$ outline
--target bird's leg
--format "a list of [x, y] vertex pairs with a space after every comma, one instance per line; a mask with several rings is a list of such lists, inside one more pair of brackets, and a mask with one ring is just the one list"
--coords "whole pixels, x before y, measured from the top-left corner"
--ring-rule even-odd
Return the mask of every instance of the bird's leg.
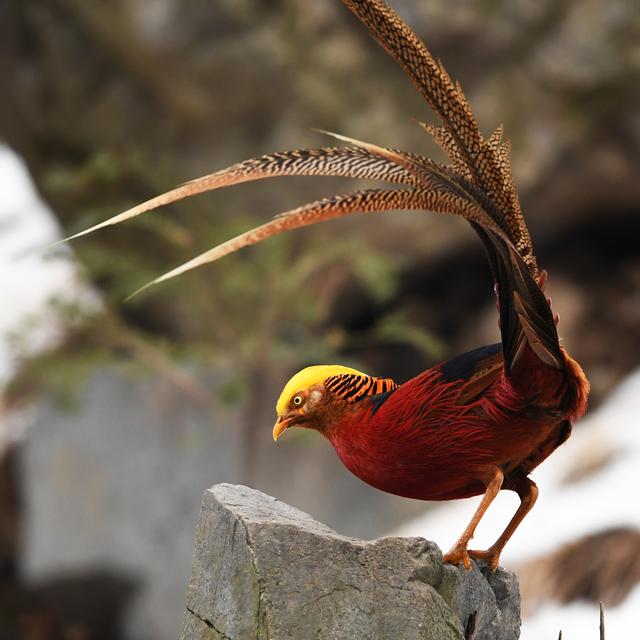
[[504, 531], [492, 546], [487, 551], [479, 551], [469, 550], [468, 555], [472, 558], [485, 561], [493, 572], [498, 566], [499, 560], [502, 550], [516, 529], [534, 505], [538, 496], [539, 491], [536, 484], [531, 480], [525, 476], [521, 476], [514, 485], [508, 487], [518, 493], [521, 501], [520, 505], [518, 509]]
[[466, 528], [458, 540], [444, 557], [444, 561], [451, 564], [456, 564], [463, 563], [466, 569], [469, 570], [471, 566], [467, 547], [469, 540], [473, 537], [476, 528], [481, 519], [491, 503], [500, 491], [504, 478], [502, 470], [496, 467], [490, 480], [486, 485], [486, 490], [480, 503], [477, 509]]

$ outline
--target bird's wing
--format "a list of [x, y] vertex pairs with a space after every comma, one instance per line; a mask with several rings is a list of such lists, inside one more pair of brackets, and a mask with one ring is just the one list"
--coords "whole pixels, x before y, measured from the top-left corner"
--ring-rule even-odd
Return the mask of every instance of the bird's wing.
[[446, 383], [462, 382], [456, 404], [462, 405], [470, 403], [489, 387], [500, 379], [504, 371], [504, 361], [502, 349], [502, 344], [498, 343], [476, 349], [457, 356], [436, 367], [440, 375], [440, 380]]

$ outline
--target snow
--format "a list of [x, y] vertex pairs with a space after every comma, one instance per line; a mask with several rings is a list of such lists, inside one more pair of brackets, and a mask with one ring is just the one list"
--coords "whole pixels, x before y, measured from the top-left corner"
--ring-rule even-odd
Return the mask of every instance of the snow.
[[[598, 638], [599, 620], [599, 614], [598, 607], [582, 603], [574, 603], [565, 606], [549, 605], [540, 610], [535, 616], [524, 620], [521, 635], [522, 640], [555, 640], [562, 629], [562, 640], [586, 640]], [[640, 585], [633, 590], [622, 604], [613, 609], [605, 609], [605, 622], [606, 638], [614, 640], [630, 638], [630, 631], [637, 626], [637, 617], [640, 610]]]
[[[640, 370], [628, 378], [611, 394], [606, 403], [575, 426], [572, 437], [531, 475], [540, 488], [539, 500], [502, 553], [501, 563], [507, 567], [514, 567], [526, 560], [555, 549], [565, 543], [608, 528], [622, 525], [640, 527], [640, 501], [631, 498], [624, 488], [637, 487], [640, 462]], [[546, 606], [523, 623], [523, 640], [545, 640], [556, 638], [561, 627], [566, 640], [597, 637], [598, 609], [593, 605], [575, 603], [564, 607], [553, 605]], [[444, 504], [405, 525], [393, 534], [425, 537], [439, 542], [446, 547], [454, 542], [470, 518], [478, 503], [478, 497]], [[512, 492], [502, 492], [480, 523], [472, 548], [487, 548], [514, 513], [518, 503], [517, 497]], [[607, 638], [626, 637], [640, 608], [640, 586], [620, 606], [606, 611]], [[612, 459], [593, 474], [571, 484], [563, 482], [568, 470], [585, 457], [611, 447]]]
[[[97, 298], [81, 282], [69, 248], [62, 248], [53, 252], [43, 249], [62, 237], [59, 226], [50, 211], [38, 196], [24, 163], [11, 149], [0, 144], [0, 388], [7, 382], [15, 368], [19, 354], [15, 353], [12, 344], [12, 336], [18, 335], [30, 354], [49, 346], [59, 338], [60, 328], [49, 312], [49, 301], [54, 298], [68, 301], [77, 300], [87, 305], [97, 305]], [[6, 417], [0, 421], [0, 453], [7, 434], [8, 421]]]

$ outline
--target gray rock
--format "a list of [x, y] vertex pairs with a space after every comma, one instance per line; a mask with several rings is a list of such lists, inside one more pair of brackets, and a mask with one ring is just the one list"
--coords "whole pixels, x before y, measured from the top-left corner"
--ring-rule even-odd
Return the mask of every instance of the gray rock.
[[[470, 571], [444, 564], [441, 551], [435, 544], [420, 538], [387, 538], [368, 542], [339, 535], [304, 513], [253, 489], [222, 483], [205, 492], [196, 537], [192, 576], [188, 589], [182, 640], [301, 640], [312, 639], [387, 640], [462, 640], [466, 636], [475, 640], [516, 640], [520, 633], [520, 597], [516, 575], [500, 570], [492, 574], [474, 562]], [[475, 620], [475, 631], [470, 632], [470, 618]]]

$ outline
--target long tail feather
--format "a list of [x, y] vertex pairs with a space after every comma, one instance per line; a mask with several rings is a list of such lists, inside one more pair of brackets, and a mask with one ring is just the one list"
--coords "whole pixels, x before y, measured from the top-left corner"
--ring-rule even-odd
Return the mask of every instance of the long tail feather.
[[[528, 344], [542, 363], [555, 368], [561, 368], [564, 360], [559, 343], [556, 325], [544, 292], [539, 283], [535, 281], [529, 270], [514, 246], [474, 223], [472, 225], [483, 242], [498, 289], [498, 301], [505, 370], [509, 373], [513, 370], [524, 351], [524, 347]], [[542, 284], [546, 284], [546, 278], [542, 278]]]
[[381, 0], [343, 0], [344, 4], [361, 20], [378, 43], [395, 59], [430, 106], [440, 117], [444, 125], [454, 138], [457, 149], [471, 169], [474, 163], [472, 155], [480, 150], [482, 139], [474, 116], [463, 94], [441, 66], [433, 57], [425, 45], [394, 11]]
[[406, 169], [407, 160], [403, 160], [400, 152], [394, 153], [364, 142], [352, 147], [331, 147], [275, 153], [244, 161], [222, 170], [193, 180], [144, 202], [111, 218], [59, 241], [64, 242], [78, 238], [108, 226], [115, 225], [162, 206], [202, 193], [247, 182], [276, 177], [291, 176], [334, 176], [376, 180], [415, 186], [424, 180], [425, 175], [417, 176], [415, 171], [411, 172]]
[[[323, 130], [315, 129], [320, 133], [324, 134], [385, 159], [394, 165], [402, 168], [416, 179], [417, 183], [422, 187], [437, 187], [443, 184], [443, 181], [450, 182], [459, 179], [458, 175], [451, 171], [447, 167], [428, 158], [402, 151], [383, 147], [340, 134]], [[404, 184], [412, 184], [407, 180]]]
[[442, 121], [444, 128], [427, 127], [452, 159], [455, 167], [465, 166], [463, 174], [477, 184], [492, 201], [504, 217], [510, 228], [509, 236], [533, 274], [537, 276], [537, 268], [527, 227], [523, 220], [516, 190], [505, 162], [508, 156], [497, 134], [484, 141], [474, 116], [459, 84], [453, 82], [441, 65], [431, 54], [425, 45], [391, 8], [382, 0], [343, 0], [344, 4], [361, 20], [379, 44], [398, 62], [415, 86]]
[[422, 125], [451, 158], [451, 164], [446, 166], [418, 155], [382, 147], [336, 134], [328, 134], [350, 145], [344, 148], [332, 147], [276, 153], [245, 161], [185, 184], [136, 206], [67, 239], [73, 239], [184, 198], [231, 185], [278, 176], [315, 175], [337, 176], [385, 181], [407, 187], [395, 189], [374, 189], [325, 198], [279, 215], [270, 221], [211, 249], [150, 282], [135, 293], [282, 232], [355, 213], [386, 212], [396, 210], [428, 210], [462, 216], [470, 222], [482, 240], [497, 284], [504, 359], [507, 372], [511, 371], [523, 353], [534, 353], [540, 361], [549, 366], [562, 367], [565, 360], [559, 344], [555, 322], [544, 292], [545, 277], [539, 276], [528, 230], [522, 214], [511, 172], [509, 143], [503, 142], [501, 126], [485, 141], [459, 84], [454, 83], [440, 64], [411, 30], [383, 0], [342, 0], [365, 25], [377, 41], [394, 57], [441, 120], [442, 126]]
[[498, 236], [509, 242], [503, 231], [476, 203], [462, 198], [446, 190], [415, 188], [417, 189], [367, 190], [324, 198], [279, 215], [268, 222], [233, 238], [209, 250], [148, 283], [130, 295], [129, 299], [151, 286], [170, 279], [198, 267], [215, 261], [242, 248], [259, 243], [274, 235], [298, 228], [341, 217], [358, 213], [379, 213], [402, 210], [429, 210], [434, 212], [459, 215], [492, 231]]
[[403, 167], [406, 171], [417, 179], [420, 187], [449, 190], [464, 199], [472, 200], [485, 210], [510, 239], [512, 239], [512, 227], [509, 221], [505, 220], [501, 213], [481, 189], [470, 180], [464, 172], [455, 167], [448, 167], [423, 156], [403, 151], [383, 147], [340, 134], [317, 129], [315, 130], [319, 132], [370, 152], [388, 160], [395, 165]]
[[[465, 199], [474, 200], [480, 207], [484, 209], [509, 238], [513, 241], [513, 221], [505, 218], [491, 200], [469, 178], [468, 172], [465, 172], [463, 167], [448, 167], [422, 156], [380, 146], [340, 134], [317, 129], [319, 132], [368, 151], [387, 159], [396, 165], [401, 166], [418, 179], [421, 187], [448, 189]], [[499, 127], [492, 137], [493, 142], [500, 141], [503, 128]], [[430, 125], [419, 123], [428, 130]]]

